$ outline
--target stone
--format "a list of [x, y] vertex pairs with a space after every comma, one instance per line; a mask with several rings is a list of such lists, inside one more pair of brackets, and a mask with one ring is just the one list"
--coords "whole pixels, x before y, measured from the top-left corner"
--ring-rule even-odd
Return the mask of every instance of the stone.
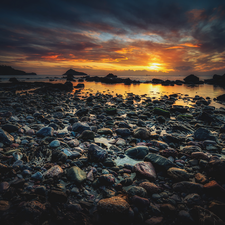
[[79, 139], [88, 140], [94, 140], [95, 135], [93, 131], [89, 130], [84, 130], [80, 136], [79, 135]]
[[111, 174], [102, 174], [104, 175], [100, 175], [99, 179], [100, 185], [111, 185], [115, 183], [115, 177]]
[[74, 123], [72, 127], [72, 131], [77, 132], [81, 134], [84, 130], [90, 130], [90, 126], [86, 123], [82, 122], [77, 122], [75, 123]]
[[127, 214], [129, 210], [130, 205], [122, 198], [118, 196], [114, 196], [114, 197], [103, 199], [100, 200], [97, 204], [97, 208], [100, 213], [103, 213], [116, 215]]
[[159, 193], [160, 192], [160, 188], [155, 184], [151, 182], [143, 182], [139, 184], [139, 186], [144, 188], [148, 193], [149, 194]]
[[50, 168], [50, 169], [43, 173], [43, 176], [48, 177], [54, 177], [59, 175], [63, 173], [63, 169], [58, 165], [56, 165]]
[[67, 195], [62, 191], [51, 190], [48, 195], [48, 198], [50, 202], [56, 202], [65, 203], [67, 200]]
[[220, 225], [225, 225], [225, 222], [224, 222], [216, 215], [212, 212], [200, 206], [194, 206], [191, 211], [191, 214], [194, 219], [197, 223], [198, 224], [202, 224], [215, 225], [213, 224]]
[[189, 154], [191, 154], [195, 152], [202, 152], [202, 150], [199, 146], [193, 145], [188, 145], [186, 146], [182, 149], [182, 153]]
[[221, 198], [223, 197], [224, 199], [225, 195], [225, 189], [221, 186], [214, 180], [213, 180], [208, 183], [204, 184], [204, 191], [208, 194], [215, 196], [220, 196]]
[[131, 129], [125, 128], [118, 128], [114, 131], [118, 134], [117, 135], [123, 136], [121, 137], [125, 137], [130, 135], [133, 133], [129, 130]]
[[107, 151], [95, 144], [91, 144], [88, 149], [88, 156], [89, 160], [94, 161], [101, 162], [99, 161], [104, 161], [107, 157], [108, 154]]
[[19, 126], [18, 126], [11, 124], [6, 124], [2, 126], [2, 129], [9, 133], [16, 132], [19, 130]]
[[35, 188], [35, 193], [41, 195], [45, 196], [46, 192], [46, 187], [44, 186], [39, 186]]
[[182, 223], [187, 224], [187, 225], [190, 224], [194, 223], [194, 221], [189, 212], [185, 210], [181, 210], [181, 212], [180, 210], [178, 216]]
[[146, 220], [144, 224], [145, 225], [162, 225], [163, 219], [163, 217], [158, 217], [155, 216], [151, 217], [152, 218]]
[[201, 184], [196, 183], [187, 181], [183, 181], [173, 184], [173, 190], [177, 192], [192, 193], [199, 193], [201, 194], [203, 190], [203, 185]]
[[35, 134], [39, 137], [53, 136], [54, 129], [51, 127], [44, 127], [40, 129], [40, 130]]
[[170, 117], [170, 112], [166, 110], [159, 108], [154, 108], [153, 111], [154, 114], [161, 115], [168, 118]]
[[210, 176], [214, 177], [217, 180], [223, 182], [225, 182], [225, 178], [224, 174], [225, 168], [225, 160], [223, 159], [212, 159], [214, 160], [210, 160], [209, 162], [206, 166], [206, 170]]
[[195, 140], [201, 141], [208, 140], [215, 140], [215, 138], [208, 129], [200, 127], [201, 128], [199, 128], [194, 132], [194, 136]]
[[191, 206], [193, 205], [197, 205], [201, 204], [201, 196], [200, 198], [199, 194], [195, 193], [190, 193], [192, 194], [188, 194], [184, 199], [184, 201], [187, 205]]
[[211, 211], [215, 214], [220, 218], [223, 220], [225, 220], [225, 203], [218, 201], [214, 200], [210, 202], [209, 207], [208, 207], [210, 211]]
[[97, 133], [107, 135], [112, 135], [113, 133], [111, 129], [109, 128], [100, 128], [102, 129], [98, 129], [97, 132]]
[[146, 140], [150, 138], [150, 131], [148, 129], [144, 128], [138, 128], [134, 130], [133, 135], [135, 138], [143, 139]]
[[192, 158], [197, 159], [201, 159], [206, 160], [210, 159], [210, 155], [208, 153], [200, 152], [192, 152], [191, 155]]
[[133, 147], [126, 150], [125, 153], [126, 155], [133, 159], [143, 159], [149, 152], [148, 147], [144, 146], [135, 146], [137, 147]]
[[43, 178], [43, 174], [42, 173], [38, 171], [39, 172], [37, 172], [31, 176], [32, 179], [37, 180], [42, 180]]
[[0, 128], [0, 142], [1, 142], [6, 145], [11, 145], [12, 143], [13, 141], [14, 143], [14, 137], [7, 132]]
[[4, 193], [5, 191], [9, 189], [10, 185], [8, 182], [4, 181], [0, 183], [0, 193]]
[[147, 195], [147, 191], [143, 188], [139, 186], [130, 186], [132, 187], [128, 188], [127, 193], [132, 196], [136, 195], [142, 197], [146, 197]]
[[189, 174], [186, 170], [174, 167], [172, 167], [167, 170], [167, 174], [172, 178], [176, 180], [180, 180], [181, 181], [185, 180], [189, 180], [190, 175]]
[[0, 200], [0, 212], [2, 212], [8, 210], [10, 207], [10, 203], [9, 202], [4, 200]]
[[56, 148], [60, 146], [60, 141], [58, 140], [53, 140], [49, 145], [49, 147]]
[[190, 84], [194, 84], [199, 83], [199, 77], [196, 76], [192, 74], [190, 75], [188, 75], [188, 76], [184, 78], [185, 83]]
[[177, 165], [172, 162], [168, 159], [160, 155], [153, 153], [149, 153], [144, 159], [144, 161], [150, 161], [154, 166], [162, 168], [165, 170], [167, 170], [172, 167], [178, 167]]
[[151, 162], [142, 162], [135, 164], [133, 168], [133, 171], [137, 172], [137, 174], [141, 175], [149, 179], [150, 180], [155, 180], [156, 178], [156, 173], [154, 168]]
[[69, 180], [73, 181], [78, 184], [80, 184], [85, 181], [87, 177], [86, 178], [86, 173], [78, 167], [76, 166], [71, 167], [69, 170], [68, 168], [67, 175], [69, 179]]
[[176, 208], [172, 205], [168, 203], [164, 203], [166, 204], [160, 204], [160, 210], [165, 213], [169, 215], [172, 215], [176, 213]]
[[196, 173], [195, 176], [195, 180], [197, 183], [204, 184], [207, 182], [207, 177], [204, 175], [200, 173]]
[[143, 208], [148, 207], [150, 203], [148, 199], [146, 198], [141, 197], [136, 195], [134, 195], [131, 200], [134, 205], [138, 207]]

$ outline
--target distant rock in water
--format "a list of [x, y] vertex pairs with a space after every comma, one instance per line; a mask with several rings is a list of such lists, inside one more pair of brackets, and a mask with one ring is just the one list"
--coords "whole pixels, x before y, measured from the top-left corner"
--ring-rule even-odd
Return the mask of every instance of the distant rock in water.
[[0, 65], [0, 75], [36, 75], [38, 74], [31, 72], [33, 73], [29, 73], [23, 72], [25, 71], [17, 70], [15, 69], [10, 66], [2, 65]]
[[200, 82], [198, 77], [192, 74], [190, 75], [185, 78], [184, 79], [185, 83], [190, 84], [198, 84]]
[[62, 75], [71, 75], [69, 76], [73, 75], [71, 76], [76, 75], [82, 75], [86, 76], [88, 74], [85, 73], [76, 71], [72, 69], [70, 69], [64, 74]]

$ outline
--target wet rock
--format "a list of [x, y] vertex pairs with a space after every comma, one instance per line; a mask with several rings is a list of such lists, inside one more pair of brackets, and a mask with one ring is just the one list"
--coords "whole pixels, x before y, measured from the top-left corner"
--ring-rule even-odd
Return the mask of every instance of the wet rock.
[[12, 124], [6, 124], [2, 126], [2, 129], [9, 133], [16, 132], [18, 131], [20, 127]]
[[225, 220], [225, 213], [224, 215], [225, 209], [225, 203], [218, 201], [217, 201], [214, 200], [210, 202], [209, 206], [209, 210], [213, 212], [215, 214], [220, 218], [223, 220]]
[[104, 174], [100, 176], [99, 179], [100, 185], [111, 185], [115, 183], [115, 177], [111, 174]]
[[56, 148], [60, 146], [60, 141], [58, 140], [53, 140], [49, 145], [49, 147]]
[[199, 194], [195, 193], [190, 193], [192, 194], [188, 194], [184, 199], [184, 202], [190, 206], [191, 205], [197, 205], [201, 204], [201, 196], [200, 198]]
[[4, 200], [0, 200], [0, 212], [3, 212], [9, 209], [10, 207], [10, 203], [9, 202]]
[[218, 159], [213, 159], [215, 160], [210, 160], [210, 161], [206, 166], [206, 171], [207, 171], [209, 175], [216, 178], [216, 180], [220, 181], [225, 182], [225, 178], [224, 174], [225, 168], [225, 160], [221, 159], [222, 160]]
[[5, 191], [9, 189], [10, 185], [8, 182], [4, 181], [5, 182], [1, 182], [0, 185], [0, 193], [4, 193]]
[[178, 216], [182, 223], [187, 224], [187, 225], [190, 224], [194, 223], [194, 221], [189, 212], [185, 210], [181, 210], [181, 212], [180, 210]]
[[138, 128], [134, 130], [133, 135], [135, 138], [144, 139], [145, 140], [150, 138], [150, 131], [148, 129], [144, 128]]
[[42, 180], [43, 178], [43, 174], [42, 173], [38, 171], [39, 172], [37, 172], [31, 176], [32, 179], [37, 180]]
[[109, 128], [100, 128], [102, 129], [98, 129], [97, 132], [97, 133], [107, 135], [112, 135], [112, 130]]
[[155, 184], [150, 182], [141, 182], [143, 183], [139, 184], [139, 186], [144, 188], [148, 193], [149, 194], [154, 194], [160, 192], [160, 188]]
[[170, 168], [167, 170], [167, 174], [172, 178], [176, 180], [181, 180], [179, 181], [185, 180], [189, 180], [190, 175], [189, 174], [186, 170], [178, 168], [170, 167], [172, 168]]
[[201, 184], [196, 183], [187, 181], [184, 181], [180, 182], [173, 184], [173, 190], [177, 192], [192, 193], [202, 193], [203, 189], [203, 185]]
[[68, 169], [67, 174], [68, 178], [72, 181], [73, 181], [78, 184], [80, 184], [85, 181], [87, 177], [86, 178], [86, 173], [78, 167], [74, 166], [75, 167], [70, 167], [72, 168]]
[[213, 136], [209, 130], [205, 128], [199, 127], [201, 128], [199, 128], [195, 131], [194, 136], [195, 140], [203, 141], [206, 140], [216, 140], [215, 136]]
[[63, 173], [63, 169], [58, 165], [56, 165], [50, 168], [50, 169], [43, 173], [43, 176], [47, 177], [51, 177], [58, 176]]
[[108, 115], [115, 115], [117, 112], [117, 108], [116, 108], [110, 107], [112, 108], [106, 108], [105, 111]]
[[199, 146], [191, 145], [187, 145], [189, 146], [185, 146], [182, 150], [183, 153], [188, 154], [192, 154], [194, 152], [201, 152], [202, 150]]
[[154, 216], [149, 219], [145, 221], [144, 225], [162, 225], [163, 219], [163, 217], [156, 217]]
[[127, 193], [132, 196], [136, 195], [142, 197], [146, 197], [147, 195], [147, 193], [145, 189], [141, 187], [137, 186], [133, 186], [131, 187], [127, 190]]
[[78, 123], [74, 123], [72, 127], [72, 130], [75, 132], [77, 132], [81, 134], [84, 130], [90, 130], [90, 126], [86, 123], [82, 122], [76, 122]]
[[121, 137], [125, 137], [131, 135], [131, 133], [130, 129], [126, 128], [119, 128], [114, 131], [118, 134], [117, 135], [123, 136]]
[[7, 132], [2, 129], [0, 129], [0, 142], [1, 142], [6, 145], [11, 145], [12, 143], [13, 141], [14, 143], [14, 137], [11, 135], [7, 133], [9, 132]]
[[196, 173], [195, 176], [195, 180], [197, 183], [204, 184], [207, 182], [207, 177], [204, 175], [200, 173]]
[[54, 129], [51, 127], [45, 127], [43, 128], [42, 128], [35, 134], [39, 137], [53, 136]]
[[155, 153], [150, 153], [143, 159], [146, 161], [150, 161], [154, 166], [162, 168], [165, 170], [167, 170], [172, 167], [178, 167], [177, 165], [172, 162], [168, 159], [160, 155], [154, 154]]
[[141, 197], [136, 195], [134, 195], [131, 200], [134, 205], [141, 208], [144, 208], [149, 206], [149, 200], [146, 198]]
[[150, 163], [152, 162], [142, 162], [135, 164], [133, 168], [133, 171], [137, 172], [137, 174], [141, 175], [149, 179], [150, 180], [155, 180], [156, 178], [156, 173], [154, 168], [152, 164]]
[[196, 76], [192, 74], [190, 75], [188, 75], [188, 76], [184, 78], [185, 83], [190, 84], [195, 84], [199, 83], [199, 78]]
[[215, 196], [220, 196], [221, 198], [223, 197], [224, 199], [225, 195], [225, 189], [221, 186], [214, 180], [213, 180], [208, 183], [204, 184], [204, 191], [208, 194]]
[[101, 162], [99, 161], [104, 161], [106, 159], [107, 155], [107, 151], [95, 144], [91, 144], [88, 149], [88, 156], [89, 160], [94, 161]]
[[130, 205], [122, 198], [117, 196], [109, 198], [105, 199], [102, 199], [98, 202], [97, 207], [99, 212], [101, 213], [112, 214], [117, 216], [122, 214], [127, 214], [129, 210]]
[[168, 118], [170, 117], [170, 112], [166, 110], [159, 108], [154, 108], [153, 111], [154, 114], [161, 115]]
[[94, 140], [95, 135], [93, 131], [89, 130], [84, 130], [80, 136], [79, 137], [80, 139], [87, 140]]
[[61, 191], [51, 190], [48, 195], [48, 198], [50, 202], [56, 202], [65, 203], [67, 200], [67, 195], [63, 192]]
[[220, 225], [224, 225], [225, 223], [217, 216], [212, 212], [200, 206], [194, 206], [191, 211], [191, 214], [193, 218], [197, 221], [197, 224], [204, 224], [213, 225], [215, 224]]
[[164, 203], [166, 204], [161, 204], [160, 207], [161, 211], [165, 213], [166, 214], [170, 215], [170, 216], [175, 214], [176, 212], [176, 208], [172, 205], [168, 203]]
[[200, 152], [192, 152], [191, 155], [192, 158], [199, 159], [207, 160], [210, 159], [210, 155], [208, 153]]
[[66, 161], [68, 157], [63, 151], [59, 150], [53, 150], [52, 153], [52, 160], [53, 162], [57, 162], [61, 161], [62, 162], [66, 162]]
[[144, 146], [135, 146], [137, 147], [133, 147], [126, 150], [125, 153], [126, 155], [133, 159], [143, 159], [149, 152], [148, 147]]

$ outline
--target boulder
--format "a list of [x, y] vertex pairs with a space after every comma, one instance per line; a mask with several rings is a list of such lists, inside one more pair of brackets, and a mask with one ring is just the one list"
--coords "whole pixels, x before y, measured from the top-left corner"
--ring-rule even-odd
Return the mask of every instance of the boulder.
[[96, 162], [104, 161], [107, 157], [107, 153], [108, 155], [107, 151], [95, 144], [91, 144], [88, 149], [88, 156], [89, 160], [94, 161], [98, 161]]
[[148, 147], [144, 146], [135, 146], [137, 147], [133, 147], [126, 150], [125, 153], [126, 155], [133, 159], [143, 159], [149, 152]]
[[133, 135], [135, 138], [144, 139], [145, 140], [150, 138], [150, 131], [148, 129], [144, 128], [137, 128], [136, 130], [135, 128]]
[[68, 168], [67, 175], [69, 179], [69, 180], [73, 181], [78, 184], [80, 184], [85, 181], [87, 177], [85, 172], [78, 167], [76, 166], [71, 167], [69, 170]]
[[138, 174], [143, 176], [151, 180], [155, 180], [156, 178], [156, 173], [154, 168], [151, 162], [141, 162], [136, 164], [135, 164], [133, 168], [134, 171], [138, 173]]
[[14, 137], [12, 135], [8, 134], [9, 133], [0, 128], [0, 142], [2, 142], [4, 144], [8, 145], [12, 144], [13, 141], [14, 143]]
[[51, 127], [44, 127], [40, 129], [36, 134], [36, 135], [40, 137], [53, 136], [54, 129]]

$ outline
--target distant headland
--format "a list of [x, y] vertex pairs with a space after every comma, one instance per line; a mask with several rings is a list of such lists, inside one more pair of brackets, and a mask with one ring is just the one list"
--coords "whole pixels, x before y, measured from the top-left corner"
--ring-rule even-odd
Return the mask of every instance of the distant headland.
[[66, 70], [68, 71], [62, 75], [76, 75], [80, 76], [81, 75], [86, 75], [84, 76], [88, 75], [85, 73], [76, 71], [72, 69], [68, 69], [70, 70]]
[[21, 70], [17, 70], [11, 67], [12, 66], [0, 65], [0, 75], [37, 75], [36, 73], [30, 72], [32, 73], [27, 73]]

